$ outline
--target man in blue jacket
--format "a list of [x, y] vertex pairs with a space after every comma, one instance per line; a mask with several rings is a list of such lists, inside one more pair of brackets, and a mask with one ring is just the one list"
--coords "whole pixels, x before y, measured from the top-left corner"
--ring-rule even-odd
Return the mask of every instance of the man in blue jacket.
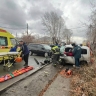
[[9, 52], [16, 52], [17, 50], [18, 45], [15, 45], [15, 46], [11, 48]]
[[79, 59], [81, 58], [81, 47], [77, 45], [74, 43], [72, 44], [73, 48], [74, 46], [73, 53], [75, 60], [75, 66], [79, 68], [80, 67], [80, 63]]
[[21, 48], [20, 52], [21, 51], [23, 52], [21, 53], [23, 56], [23, 58], [25, 62], [24, 66], [27, 67], [28, 65], [29, 52], [27, 45], [22, 41], [19, 41], [19, 43]]

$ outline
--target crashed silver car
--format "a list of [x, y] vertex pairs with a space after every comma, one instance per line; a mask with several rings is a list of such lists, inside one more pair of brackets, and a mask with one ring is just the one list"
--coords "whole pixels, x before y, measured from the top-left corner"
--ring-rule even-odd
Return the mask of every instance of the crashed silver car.
[[[63, 62], [64, 60], [64, 63], [73, 64], [75, 64], [75, 60], [73, 55], [71, 53], [70, 57], [67, 53], [71, 52], [73, 50], [73, 46], [71, 45], [65, 45], [64, 53], [62, 57], [61, 55], [60, 58]], [[80, 62], [84, 62], [89, 63], [90, 61], [90, 51], [89, 47], [85, 46], [81, 46], [82, 50], [80, 61]]]

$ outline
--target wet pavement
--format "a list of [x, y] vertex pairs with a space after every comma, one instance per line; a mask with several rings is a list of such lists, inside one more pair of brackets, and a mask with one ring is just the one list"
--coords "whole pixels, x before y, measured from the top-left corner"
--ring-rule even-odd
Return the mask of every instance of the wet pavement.
[[[58, 74], [59, 71], [60, 73], [60, 69], [61, 71], [63, 67], [64, 68], [68, 67], [72, 68], [72, 64], [70, 67], [70, 65], [64, 66], [59, 65], [55, 67], [52, 64], [48, 65], [40, 70], [41, 71], [36, 71], [33, 75], [32, 72], [33, 72], [37, 69], [41, 67], [40, 66], [39, 64], [38, 66], [34, 60], [35, 57], [39, 62], [43, 62], [45, 58], [41, 56], [30, 56], [29, 59], [29, 65], [34, 67], [35, 69], [31, 71], [29, 71], [29, 73], [26, 73], [17, 77], [7, 81], [4, 83], [0, 84], [1, 90], [4, 90], [4, 91], [5, 92], [0, 93], [0, 96], [44, 96], [42, 95], [47, 96], [47, 93], [45, 94], [44, 95], [45, 91], [44, 92], [41, 90], [45, 90], [46, 87], [45, 86], [49, 84], [53, 79], [56, 74]], [[23, 67], [24, 62], [21, 63], [16, 65], [15, 67], [11, 68], [11, 71], [13, 71], [17, 69], [19, 69]], [[1, 65], [0, 70], [1, 68], [0, 72], [1, 70], [0, 74], [1, 76], [6, 74], [7, 73], [9, 72], [5, 71], [7, 72], [3, 71], [2, 66], [1, 64], [0, 67]], [[62, 79], [64, 82], [62, 83], [66, 84], [64, 86], [60, 86], [62, 87], [66, 88], [64, 87], [66, 86], [70, 83], [69, 82], [70, 81], [66, 80], [64, 78]], [[48, 91], [46, 89], [46, 92], [48, 92], [50, 91], [50, 94], [53, 94], [50, 90]], [[54, 90], [55, 91], [56, 86], [54, 87], [54, 86], [52, 87]], [[64, 96], [68, 96], [67, 93], [66, 94], [66, 95], [64, 93]], [[26, 78], [27, 79], [23, 79], [21, 78], [24, 78]], [[4, 87], [8, 88], [5, 90], [4, 89], [6, 88]], [[9, 86], [11, 87], [7, 87], [5, 86]], [[68, 82], [66, 82], [64, 81], [69, 81]], [[27, 76], [27, 75], [29, 74], [29, 76]], [[13, 83], [13, 84], [10, 83], [14, 82]], [[57, 80], [58, 82], [58, 77]], [[56, 95], [51, 95], [54, 96]], [[26, 76], [28, 77], [27, 78], [26, 77]], [[60, 79], [61, 81], [61, 77]], [[61, 82], [60, 80], [59, 82]], [[15, 82], [17, 83], [14, 83]], [[69, 90], [69, 87], [68, 88]]]
[[4, 91], [1, 95], [0, 93], [0, 96], [44, 96], [39, 94], [41, 94], [43, 89], [45, 89], [45, 86], [49, 83], [51, 82], [54, 77], [58, 72], [59, 71], [61, 70], [61, 66], [54, 67], [51, 63], [50, 65], [49, 65], [45, 67], [41, 70], [32, 75], [31, 75], [25, 79], [21, 81], [18, 82]]
[[[6, 71], [8, 70], [3, 70], [3, 65], [1, 63], [0, 68], [0, 76], [2, 76], [8, 73], [13, 72], [15, 70], [22, 68], [24, 64], [24, 61], [23, 61], [20, 63], [14, 64], [16, 65], [11, 67], [10, 72]], [[43, 62], [45, 58], [43, 56], [39, 56], [33, 55], [34, 56], [29, 56], [29, 66], [33, 66], [35, 68], [39, 67], [39, 64], [38, 66], [34, 60], [35, 57], [39, 62]]]

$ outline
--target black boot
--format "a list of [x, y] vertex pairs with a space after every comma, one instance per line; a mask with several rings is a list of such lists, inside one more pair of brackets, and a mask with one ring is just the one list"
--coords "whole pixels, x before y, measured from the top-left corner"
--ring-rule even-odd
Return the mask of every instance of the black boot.
[[24, 65], [25, 67], [29, 65], [25, 63]]

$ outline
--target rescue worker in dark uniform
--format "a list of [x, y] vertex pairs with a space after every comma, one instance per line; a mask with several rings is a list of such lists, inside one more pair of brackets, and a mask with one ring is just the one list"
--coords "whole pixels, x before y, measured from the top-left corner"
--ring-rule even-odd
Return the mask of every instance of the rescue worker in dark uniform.
[[58, 46], [53, 46], [55, 47], [52, 47], [51, 51], [52, 49], [52, 54], [53, 58], [52, 56], [53, 60], [52, 59], [54, 66], [56, 66], [57, 62], [58, 64], [60, 54], [60, 50]]
[[78, 68], [80, 68], [80, 64], [81, 52], [81, 47], [77, 45], [74, 43], [71, 45], [75, 48], [73, 48], [73, 53], [75, 60], [75, 66]]
[[19, 52], [21, 51], [23, 53], [21, 53], [25, 62], [24, 66], [27, 67], [28, 65], [29, 52], [27, 45], [22, 41], [19, 41], [20, 46], [21, 48]]

